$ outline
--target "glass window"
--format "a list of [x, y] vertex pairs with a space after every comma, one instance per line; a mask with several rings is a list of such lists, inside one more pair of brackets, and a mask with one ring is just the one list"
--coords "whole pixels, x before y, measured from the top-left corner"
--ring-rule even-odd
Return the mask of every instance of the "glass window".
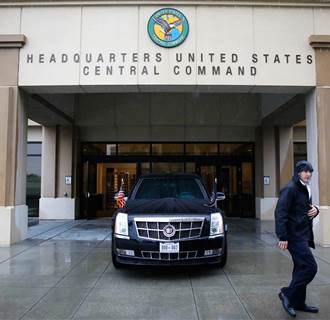
[[150, 145], [148, 144], [118, 144], [118, 155], [149, 155], [150, 153]]
[[151, 172], [150, 167], [150, 163], [148, 162], [144, 162], [146, 163], [140, 163], [140, 173], [143, 174], [147, 174]]
[[30, 175], [34, 175], [41, 176], [41, 156], [28, 156], [27, 159], [27, 174]]
[[152, 172], [155, 173], [163, 173], [180, 172], [184, 172], [184, 163], [177, 163], [163, 162], [165, 163], [159, 162], [154, 162], [156, 163], [152, 163]]
[[90, 156], [96, 156], [103, 155], [107, 155], [107, 144], [85, 143], [87, 144], [83, 144], [82, 149], [82, 151], [83, 155]]
[[157, 199], [166, 198], [189, 199], [202, 199], [204, 198], [199, 186], [195, 180], [191, 179], [181, 178], [182, 179], [174, 178], [161, 178], [157, 179], [145, 179], [141, 184], [135, 197], [135, 199]]
[[[41, 155], [27, 155], [27, 170], [26, 193], [26, 203], [28, 207], [28, 213], [29, 217], [37, 217], [39, 209], [39, 201], [41, 189]], [[38, 152], [38, 149], [33, 151]], [[41, 147], [41, 144], [38, 145]]]
[[200, 174], [209, 194], [211, 194], [214, 188], [214, 180], [216, 177], [216, 166], [214, 165], [203, 165], [205, 166], [201, 166], [201, 172]]
[[292, 145], [294, 145], [294, 164], [295, 164], [299, 161], [308, 159], [307, 158], [307, 143], [303, 142], [296, 142]]
[[31, 142], [27, 144], [27, 155], [41, 155], [42, 153], [42, 144], [40, 143], [31, 143]]
[[116, 144], [107, 144], [106, 147], [106, 155], [109, 156], [116, 155]]
[[238, 144], [228, 143], [224, 143], [219, 145], [219, 151], [220, 155], [225, 155], [230, 156], [228, 155], [245, 156], [252, 156], [253, 154], [253, 145], [248, 143]]
[[168, 144], [165, 143], [161, 144], [152, 144], [152, 154], [155, 155], [180, 155], [184, 154], [184, 144]]
[[218, 145], [216, 144], [202, 144], [204, 143], [196, 144], [192, 144], [188, 143], [190, 144], [186, 144], [186, 154], [191, 155], [217, 155], [218, 151]]
[[190, 173], [196, 173], [196, 164], [194, 163], [186, 163], [185, 170], [185, 172]]

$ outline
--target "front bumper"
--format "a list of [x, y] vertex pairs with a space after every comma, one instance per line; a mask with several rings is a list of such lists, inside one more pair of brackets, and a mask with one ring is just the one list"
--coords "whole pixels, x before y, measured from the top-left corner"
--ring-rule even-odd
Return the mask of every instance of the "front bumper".
[[[211, 238], [207, 237], [187, 240], [173, 241], [174, 242], [179, 242], [180, 249], [179, 253], [164, 254], [159, 252], [160, 244], [161, 241], [155, 241], [143, 239], [122, 239], [113, 237], [113, 254], [115, 255], [117, 262], [122, 264], [137, 265], [169, 265], [173, 266], [178, 265], [195, 265], [216, 264], [221, 262], [223, 251], [224, 253], [225, 236], [217, 236], [219, 237]], [[117, 249], [128, 250], [134, 251], [134, 256], [130, 256], [119, 254]], [[205, 256], [205, 250], [215, 250], [216, 254]]]

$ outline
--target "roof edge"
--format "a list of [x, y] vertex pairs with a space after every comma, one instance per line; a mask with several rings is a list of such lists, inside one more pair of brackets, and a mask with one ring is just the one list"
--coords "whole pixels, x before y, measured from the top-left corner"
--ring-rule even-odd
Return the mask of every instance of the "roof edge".
[[149, 5], [168, 6], [186, 6], [190, 5], [197, 6], [233, 6], [237, 7], [241, 6], [246, 7], [246, 6], [261, 7], [312, 7], [330, 7], [330, 0], [322, 0], [312, 1], [300, 0], [296, 1], [292, 0], [282, 1], [276, 1], [258, 0], [254, 1], [244, 0], [237, 1], [233, 0], [232, 1], [208, 0], [204, 1], [188, 0], [168, 1], [158, 0], [135, 0], [137, 1], [129, 0], [2, 0], [0, 3], [0, 7], [20, 7], [47, 6], [51, 7], [60, 6], [130, 6], [145, 6]]

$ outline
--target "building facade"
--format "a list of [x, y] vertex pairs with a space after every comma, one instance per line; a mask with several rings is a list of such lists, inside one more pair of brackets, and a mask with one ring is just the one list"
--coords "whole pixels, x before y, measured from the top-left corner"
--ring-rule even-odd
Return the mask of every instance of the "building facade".
[[330, 143], [329, 137], [330, 103], [330, 2], [267, 2], [177, 1], [175, 5], [162, 1], [3, 1], [0, 8], [0, 244], [9, 244], [25, 238], [27, 225], [26, 186], [27, 118], [42, 124], [41, 196], [39, 206], [39, 217], [45, 219], [70, 219], [111, 215], [115, 207], [113, 196], [122, 184], [127, 193], [139, 174], [151, 172], [196, 172], [202, 176], [207, 187], [212, 191], [214, 178], [218, 179], [218, 188], [228, 195], [223, 207], [228, 216], [253, 217], [260, 219], [272, 219], [279, 191], [291, 177], [295, 159], [306, 157], [316, 166], [313, 181], [313, 200], [322, 210], [315, 224], [318, 243], [330, 246]]

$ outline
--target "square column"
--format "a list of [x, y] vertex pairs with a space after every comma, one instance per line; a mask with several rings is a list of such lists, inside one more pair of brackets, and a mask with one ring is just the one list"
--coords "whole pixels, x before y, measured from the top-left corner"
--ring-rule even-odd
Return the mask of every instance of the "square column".
[[263, 220], [274, 220], [274, 211], [277, 203], [279, 191], [291, 180], [293, 172], [293, 127], [285, 126], [276, 127], [272, 126], [257, 128], [256, 135], [256, 205], [256, 218]]
[[330, 153], [330, 66], [330, 35], [312, 35], [309, 40], [311, 45], [315, 50], [316, 82], [316, 89], [306, 97], [306, 113], [308, 158], [315, 167], [315, 172], [313, 176], [312, 186], [313, 194], [313, 202], [320, 205], [320, 214], [315, 220], [314, 226], [316, 239], [317, 243], [323, 246], [330, 246]]
[[256, 168], [261, 168], [261, 170], [255, 170], [258, 175], [256, 182], [257, 183], [256, 190], [256, 217], [262, 220], [274, 220], [274, 211], [277, 201], [277, 183], [276, 160], [276, 143], [275, 128], [271, 126], [269, 127], [262, 127], [257, 131], [256, 146]]
[[39, 219], [75, 219], [76, 203], [76, 199], [73, 198], [72, 189], [73, 183], [72, 179], [73, 153], [73, 140], [72, 142], [73, 132], [72, 127], [52, 127], [43, 127], [42, 169], [41, 184], [41, 196], [39, 208]]
[[293, 138], [293, 127], [289, 126], [279, 126], [278, 129], [278, 148], [277, 152], [278, 160], [278, 177], [279, 183], [278, 188], [279, 186], [278, 192], [291, 180], [293, 175], [294, 169], [294, 161]]
[[22, 35], [0, 35], [0, 138], [0, 245], [8, 245], [25, 239], [27, 234], [28, 218], [28, 209], [26, 205], [26, 165], [27, 131], [27, 118], [24, 103], [24, 94], [18, 90], [18, 62], [19, 48], [23, 46], [26, 38]]

